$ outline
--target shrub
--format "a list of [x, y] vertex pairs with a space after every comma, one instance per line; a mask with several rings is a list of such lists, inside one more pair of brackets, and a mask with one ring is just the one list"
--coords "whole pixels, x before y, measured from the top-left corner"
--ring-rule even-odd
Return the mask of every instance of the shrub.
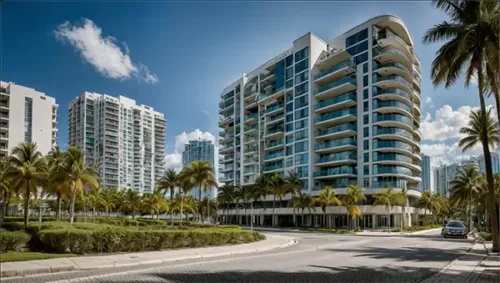
[[492, 241], [492, 237], [491, 233], [484, 232], [480, 232], [479, 235], [482, 238], [486, 241]]
[[[5, 216], [3, 220], [4, 223], [15, 222], [23, 222], [24, 220], [24, 218], [23, 217], [15, 216]], [[53, 221], [57, 221], [55, 217], [42, 217], [42, 222]], [[29, 218], [29, 222], [38, 222], [40, 217], [36, 216], [35, 217], [31, 217]]]
[[3, 229], [0, 233], [0, 251], [3, 252], [10, 251], [14, 251], [18, 248], [22, 246], [27, 245], [26, 244], [30, 238], [30, 235], [24, 232], [18, 231], [3, 231]]
[[1, 227], [6, 230], [11, 231], [19, 231], [24, 230], [24, 223], [20, 222], [5, 222], [3, 223], [2, 223]]

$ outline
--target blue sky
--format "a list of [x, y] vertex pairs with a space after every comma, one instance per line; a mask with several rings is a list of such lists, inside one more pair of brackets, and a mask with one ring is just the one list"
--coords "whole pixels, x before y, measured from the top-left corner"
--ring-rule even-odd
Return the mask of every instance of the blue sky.
[[[434, 157], [434, 165], [439, 161], [450, 162], [462, 156], [454, 146], [457, 140], [459, 127], [463, 126], [470, 108], [478, 104], [476, 88], [464, 89], [462, 81], [450, 89], [434, 88], [429, 78], [432, 59], [439, 45], [423, 45], [421, 39], [427, 29], [439, 21], [446, 19], [446, 15], [432, 7], [430, 2], [210, 2], [161, 2], [139, 3], [135, 2], [79, 3], [17, 3], [5, 1], [1, 4], [2, 32], [2, 79], [34, 88], [56, 98], [60, 106], [59, 133], [59, 144], [65, 148], [67, 141], [67, 105], [76, 96], [86, 91], [131, 97], [141, 104], [150, 105], [167, 116], [167, 152], [178, 155], [178, 145], [190, 136], [217, 134], [218, 106], [219, 96], [224, 87], [291, 46], [293, 40], [310, 31], [327, 41], [372, 17], [382, 14], [396, 14], [405, 21], [415, 41], [415, 48], [422, 64], [422, 129], [425, 138], [423, 151]], [[113, 37], [112, 44], [132, 61], [123, 73], [110, 75], [109, 70], [99, 70], [78, 52], [67, 38], [55, 36], [55, 30], [61, 31], [61, 24], [68, 22], [67, 28], [84, 27], [84, 19], [92, 20], [94, 29], [100, 29], [102, 38]], [[154, 77], [148, 81], [143, 80], [146, 73]], [[176, 138], [182, 132], [188, 133]]]

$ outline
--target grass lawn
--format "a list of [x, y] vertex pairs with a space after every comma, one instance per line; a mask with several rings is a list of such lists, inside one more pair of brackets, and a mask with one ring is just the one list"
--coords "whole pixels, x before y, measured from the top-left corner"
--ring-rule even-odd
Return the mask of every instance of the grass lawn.
[[8, 252], [6, 253], [0, 253], [0, 262], [13, 262], [20, 261], [37, 260], [57, 258], [74, 257], [78, 255], [68, 253], [62, 254], [43, 253], [39, 252]]

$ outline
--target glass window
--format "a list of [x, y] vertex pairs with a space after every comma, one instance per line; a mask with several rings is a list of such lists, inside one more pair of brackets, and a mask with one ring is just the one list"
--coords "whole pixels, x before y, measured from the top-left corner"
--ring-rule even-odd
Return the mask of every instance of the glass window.
[[369, 178], [364, 178], [364, 182], [362, 183], [364, 183], [364, 187], [369, 187]]
[[308, 90], [308, 83], [306, 82], [300, 85], [295, 86], [295, 96], [298, 96], [302, 94], [307, 92]]
[[291, 114], [287, 114], [286, 117], [286, 122], [290, 122], [293, 121], [293, 113], [289, 113]]
[[289, 67], [293, 65], [293, 55], [288, 55], [290, 56], [287, 56], [285, 60], [287, 68], [288, 67]]
[[353, 46], [347, 49], [347, 52], [349, 52], [349, 54], [354, 55], [358, 54], [367, 50], [368, 50], [368, 41], [365, 41], [361, 43]]
[[304, 70], [308, 69], [308, 59], [307, 59], [305, 60], [304, 60], [296, 64], [295, 65], [295, 74], [297, 74]]
[[355, 44], [364, 40], [368, 38], [368, 29], [365, 29], [353, 35], [346, 38], [346, 45], [347, 47]]
[[304, 108], [300, 110], [295, 111], [295, 116], [297, 120], [305, 117], [308, 117], [308, 107], [307, 107], [305, 108]]
[[369, 175], [369, 165], [364, 165], [364, 170], [363, 170], [365, 175]]
[[369, 150], [369, 140], [364, 140], [364, 150]]
[[293, 146], [287, 146], [286, 149], [286, 155], [289, 156], [293, 154]]
[[306, 129], [298, 131], [295, 133], [295, 137], [296, 141], [298, 141], [308, 138], [308, 130]]
[[308, 141], [301, 141], [303, 142], [299, 142], [295, 143], [295, 153], [300, 153], [308, 150]]
[[306, 119], [299, 121], [295, 122], [295, 128], [298, 130], [306, 127], [308, 122], [308, 119]]
[[309, 157], [308, 153], [302, 153], [304, 154], [299, 154], [295, 156], [295, 165], [298, 165], [307, 164], [309, 160], [308, 157]]
[[364, 63], [366, 64], [363, 64], [363, 73], [367, 73], [368, 71], [368, 63]]
[[358, 55], [354, 57], [354, 61], [356, 64], [360, 64], [366, 62], [368, 59], [368, 52], [365, 52], [365, 53]]
[[286, 71], [286, 78], [287, 80], [293, 77], [293, 67], [289, 67], [291, 68], [287, 68]]
[[369, 111], [369, 105], [368, 101], [366, 101], [363, 103], [363, 107], [365, 112], [368, 111]]
[[369, 122], [369, 114], [365, 114], [364, 117], [364, 124], [368, 124]]
[[369, 127], [365, 127], [363, 130], [363, 137], [368, 137], [369, 135]]
[[[308, 105], [308, 96], [306, 95], [300, 97], [295, 99], [295, 109], [298, 109]], [[296, 118], [299, 119], [301, 118]], [[303, 117], [305, 117], [304, 115]]]
[[[296, 168], [297, 175], [301, 178], [304, 177], [308, 177], [308, 166], [304, 166]], [[305, 180], [304, 184], [304, 188], [301, 189], [307, 189], [307, 183]]]
[[288, 103], [286, 106], [286, 111], [289, 112], [293, 111], [293, 103]]
[[295, 62], [297, 62], [305, 58], [308, 58], [309, 51], [308, 53], [308, 47], [305, 47], [305, 48], [295, 53]]
[[364, 154], [364, 162], [369, 162], [369, 154], [370, 153], [366, 152]]
[[293, 99], [293, 93], [291, 92], [287, 92], [286, 95], [286, 102], [288, 103], [292, 101]]
[[287, 158], [286, 161], [286, 167], [292, 167], [293, 165], [293, 157], [289, 158]]
[[286, 136], [286, 144], [294, 143], [293, 142], [294, 140], [293, 135], [288, 135], [290, 136]]
[[367, 88], [363, 90], [363, 99], [368, 99], [369, 97], [369, 89]]
[[300, 73], [300, 74], [295, 76], [295, 80], [296, 84], [299, 84], [308, 80], [309, 76], [309, 72], [305, 71], [307, 72]]
[[366, 76], [363, 76], [363, 86], [368, 86], [368, 75], [364, 75]]
[[286, 89], [292, 88], [293, 86], [293, 79], [289, 79], [291, 80], [286, 81]]
[[286, 132], [290, 132], [294, 130], [293, 123], [288, 123], [290, 124], [286, 124]]

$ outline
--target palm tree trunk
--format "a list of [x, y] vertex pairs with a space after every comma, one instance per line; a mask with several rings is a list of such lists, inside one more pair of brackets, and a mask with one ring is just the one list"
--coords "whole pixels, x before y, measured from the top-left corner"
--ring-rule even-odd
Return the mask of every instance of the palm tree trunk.
[[406, 209], [406, 203], [405, 201], [405, 205], [402, 206], [402, 210], [401, 225], [401, 231], [402, 233], [404, 226], [405, 228]]
[[70, 213], [70, 225], [72, 225], [74, 220], [74, 210], [76, 195], [76, 185], [73, 185], [73, 190], [71, 198]]
[[96, 209], [94, 204], [93, 206], [93, 215], [94, 223], [96, 220]]
[[293, 213], [293, 217], [295, 228], [297, 228], [297, 222], [295, 210], [294, 208]]
[[180, 227], [182, 227], [183, 213], [183, 194], [181, 191], [181, 198], [180, 213]]
[[[206, 203], [207, 201], [206, 210], [206, 215], [207, 219], [210, 219], [210, 215], [209, 211], [210, 213], [210, 207], [209, 209], [210, 203], [208, 198], [207, 196]], [[210, 220], [209, 222], [211, 222]]]
[[42, 201], [40, 198], [39, 211], [39, 223], [43, 222], [42, 221]]
[[[198, 190], [198, 203], [201, 204], [201, 185], [200, 183]], [[200, 210], [199, 213], [199, 222], [202, 222], [202, 214]]]
[[276, 194], [274, 194], [273, 198], [273, 202], [272, 206], [273, 204], [272, 217], [272, 227], [275, 227], [275, 206]]
[[[492, 250], [495, 253], [499, 251], [498, 219], [498, 215], [496, 213], [496, 198], [492, 168], [491, 154], [488, 141], [488, 135], [487, 131], [481, 131], [481, 137], [484, 157], [485, 161], [486, 177], [488, 185], [489, 195], [488, 199], [490, 212], [491, 221], [492, 239], [493, 243]], [[477, 71], [480, 104], [482, 112], [481, 113], [483, 121], [486, 121], [486, 109], [484, 93], [483, 67], [481, 63], [478, 67], [478, 73]], [[481, 54], [480, 55], [479, 62], [483, 62]]]
[[24, 202], [24, 224], [25, 228], [27, 228], [29, 215], [29, 206], [30, 194], [30, 190], [29, 186], [30, 184], [30, 180], [28, 179], [27, 181], [25, 194], [26, 194]]
[[253, 201], [249, 204], [251, 204], [251, 210], [250, 221], [250, 226], [252, 231], [253, 229]]
[[304, 209], [302, 209], [301, 214], [301, 219], [302, 217], [301, 221], [301, 225], [303, 229], [304, 227]]
[[323, 219], [323, 227], [326, 228], [327, 228], [326, 225], [326, 210], [325, 208]]
[[4, 210], [5, 208], [4, 217], [7, 216], [8, 216], [9, 212], [10, 199], [10, 195], [8, 193], [6, 196], [5, 205]]
[[135, 220], [135, 207], [132, 212], [132, 219]]
[[[170, 207], [172, 208], [173, 206], [173, 197], [175, 188], [170, 188]], [[174, 226], [173, 221], [173, 210], [174, 209], [170, 209], [170, 216], [172, 227]]]
[[472, 210], [472, 195], [471, 193], [469, 200], [469, 232], [472, 231], [473, 227]]
[[61, 195], [60, 193], [57, 193], [57, 204], [56, 219], [59, 220], [60, 220], [61, 212], [61, 206], [62, 202]]

